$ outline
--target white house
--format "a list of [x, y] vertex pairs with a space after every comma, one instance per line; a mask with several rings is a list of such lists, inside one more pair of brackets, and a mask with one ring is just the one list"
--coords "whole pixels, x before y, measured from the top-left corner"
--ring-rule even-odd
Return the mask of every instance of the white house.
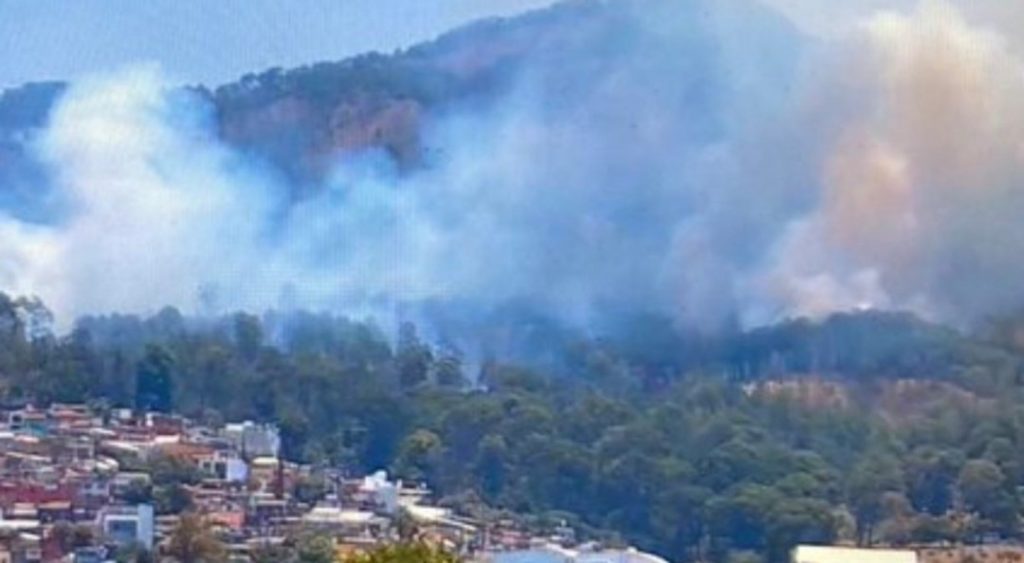
[[490, 563], [668, 563], [663, 558], [647, 553], [641, 552], [631, 548], [622, 550], [612, 549], [597, 549], [589, 546], [576, 549], [568, 549], [552, 544], [535, 545], [527, 549], [503, 552], [496, 552], [485, 555], [481, 560]]
[[918, 557], [916, 551], [906, 550], [872, 549], [864, 549], [826, 546], [798, 546], [793, 552], [792, 563], [918, 563]]
[[279, 429], [273, 424], [257, 424], [251, 421], [227, 424], [223, 430], [222, 435], [232, 443], [236, 449], [242, 452], [244, 457], [250, 459], [258, 457], [277, 457], [280, 451], [281, 441]]
[[242, 458], [234, 454], [218, 451], [216, 451], [209, 455], [199, 458], [198, 463], [200, 468], [205, 472], [222, 480], [234, 483], [243, 483], [247, 481], [249, 473], [247, 464]]
[[386, 471], [377, 471], [371, 475], [365, 476], [362, 483], [359, 488], [359, 493], [387, 513], [392, 515], [397, 510], [399, 503], [399, 494], [401, 487], [401, 482], [393, 482], [388, 480], [388, 475]]
[[652, 554], [641, 552], [633, 548], [619, 550], [580, 551], [575, 559], [575, 563], [668, 563], [664, 559]]
[[97, 516], [99, 527], [103, 536], [121, 545], [141, 544], [148, 550], [153, 549], [154, 537], [154, 515], [153, 506], [146, 504], [131, 506], [105, 506]]

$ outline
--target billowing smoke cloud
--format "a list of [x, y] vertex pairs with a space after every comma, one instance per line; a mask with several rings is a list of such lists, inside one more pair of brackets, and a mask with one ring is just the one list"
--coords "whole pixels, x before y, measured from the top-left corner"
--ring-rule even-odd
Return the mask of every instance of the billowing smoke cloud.
[[[241, 171], [229, 153], [208, 137], [207, 129], [188, 101], [166, 89], [155, 69], [139, 69], [127, 73], [87, 80], [74, 87], [53, 113], [50, 125], [36, 147], [43, 162], [51, 166], [61, 195], [71, 210], [67, 218], [51, 226], [29, 226], [10, 219], [0, 223], [5, 236], [0, 264], [8, 265], [0, 274], [3, 285], [14, 292], [39, 294], [60, 313], [123, 310], [145, 311], [155, 308], [155, 301], [183, 304], [193, 301], [199, 280], [218, 283], [226, 273], [254, 268], [252, 250], [269, 202], [258, 179]], [[242, 197], [251, 190], [255, 197]]]
[[841, 76], [832, 79], [823, 95], [828, 96], [847, 88], [857, 96], [856, 105], [826, 140], [830, 148], [820, 163], [820, 202], [814, 210], [788, 224], [757, 284], [754, 300], [779, 301], [787, 312], [813, 314], [859, 306], [910, 308], [926, 315], [961, 322], [1021, 305], [1023, 296], [1018, 284], [1024, 271], [1018, 258], [1024, 250], [1024, 229], [1017, 218], [1024, 207], [1024, 68], [999, 36], [969, 26], [947, 5], [929, 2], [911, 15], [882, 14], [866, 23], [859, 41], [845, 48]]
[[198, 97], [167, 87], [156, 69], [135, 69], [76, 83], [61, 101], [36, 147], [70, 212], [42, 226], [0, 216], [0, 288], [40, 295], [64, 318], [91, 312], [152, 310], [164, 304], [260, 309], [281, 304], [359, 312], [398, 302], [459, 299], [491, 304], [521, 299], [580, 321], [602, 308], [658, 310], [690, 325], [761, 324], [792, 315], [813, 315], [859, 307], [905, 308], [959, 323], [1023, 303], [1024, 173], [1024, 67], [997, 34], [967, 25], [950, 7], [930, 2], [913, 12], [878, 14], [842, 40], [808, 39], [746, 0], [637, 5], [630, 17], [642, 32], [621, 34], [568, 57], [540, 57], [523, 69], [499, 104], [456, 107], [433, 117], [424, 138], [431, 154], [422, 170], [400, 172], [383, 153], [347, 157], [314, 195], [294, 202], [287, 185], [217, 139], [209, 108]]

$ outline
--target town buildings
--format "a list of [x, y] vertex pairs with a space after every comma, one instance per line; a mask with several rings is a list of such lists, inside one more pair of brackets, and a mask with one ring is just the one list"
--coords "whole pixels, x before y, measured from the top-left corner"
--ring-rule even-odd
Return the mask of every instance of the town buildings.
[[[406, 538], [412, 532], [416, 539], [442, 545], [473, 560], [498, 561], [539, 541], [507, 520], [481, 522], [432, 503], [430, 491], [420, 484], [412, 486], [392, 479], [383, 471], [364, 476], [348, 474], [339, 468], [316, 468], [281, 459], [281, 434], [274, 425], [240, 422], [211, 428], [182, 417], [160, 413], [137, 413], [127, 409], [95, 410], [82, 405], [53, 405], [43, 408], [26, 405], [0, 410], [0, 563], [28, 563], [56, 561], [95, 563], [108, 561], [120, 550], [142, 549], [158, 554], [165, 550], [183, 512], [195, 512], [228, 549], [233, 561], [248, 562], [250, 553], [312, 533], [333, 539], [338, 553], [350, 553]], [[609, 552], [577, 550], [573, 563], [653, 563], [632, 552], [609, 560]], [[571, 544], [572, 533], [559, 531], [543, 540]]]

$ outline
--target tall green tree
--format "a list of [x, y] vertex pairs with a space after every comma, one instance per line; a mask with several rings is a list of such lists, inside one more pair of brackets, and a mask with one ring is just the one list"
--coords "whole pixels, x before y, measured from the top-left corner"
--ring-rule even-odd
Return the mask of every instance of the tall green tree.
[[853, 468], [847, 487], [847, 497], [856, 519], [858, 544], [871, 545], [874, 541], [875, 528], [884, 516], [884, 501], [886, 494], [894, 492], [902, 493], [904, 488], [904, 475], [898, 459], [889, 454], [879, 452], [866, 457]]
[[396, 365], [401, 385], [406, 388], [412, 388], [427, 382], [433, 359], [433, 355], [429, 347], [420, 340], [414, 324], [407, 322], [402, 324], [399, 331], [396, 355]]
[[433, 547], [420, 543], [404, 543], [400, 544], [385, 546], [363, 554], [352, 555], [345, 559], [343, 563], [459, 563], [459, 558], [455, 555], [438, 548]]
[[333, 540], [330, 536], [312, 534], [301, 537], [298, 542], [296, 551], [298, 563], [333, 563], [335, 560], [335, 545]]
[[175, 362], [173, 356], [165, 347], [158, 345], [147, 345], [144, 357], [139, 362], [136, 369], [136, 382], [135, 405], [137, 409], [141, 410], [163, 412], [171, 412], [173, 405], [173, 391], [174, 387], [173, 374]]
[[217, 538], [213, 534], [208, 524], [200, 515], [193, 513], [186, 513], [180, 517], [168, 540], [166, 552], [169, 556], [179, 563], [221, 563], [227, 561], [227, 551], [225, 545]]

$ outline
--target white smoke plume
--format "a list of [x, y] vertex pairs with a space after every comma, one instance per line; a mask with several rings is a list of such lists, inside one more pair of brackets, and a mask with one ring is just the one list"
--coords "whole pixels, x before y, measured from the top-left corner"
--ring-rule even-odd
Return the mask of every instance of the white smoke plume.
[[0, 223], [0, 229], [8, 233], [0, 262], [9, 265], [0, 281], [13, 292], [39, 294], [59, 313], [72, 315], [95, 311], [146, 311], [155, 308], [154, 300], [177, 304], [189, 304], [200, 280], [215, 284], [227, 272], [253, 268], [249, 251], [258, 234], [260, 218], [266, 215], [267, 197], [241, 197], [247, 189], [259, 194], [259, 181], [234, 168], [231, 155], [210, 138], [199, 118], [169, 92], [155, 69], [148, 68], [87, 80], [75, 86], [55, 110], [48, 128], [36, 146], [43, 161], [51, 166], [61, 194], [73, 210], [67, 219], [55, 225], [30, 227], [9, 219]]
[[882, 14], [867, 21], [857, 42], [846, 47], [839, 75], [824, 93], [826, 97], [843, 88], [856, 92], [858, 106], [827, 139], [830, 149], [820, 163], [820, 201], [814, 210], [792, 222], [775, 248], [765, 275], [755, 283], [791, 313], [813, 314], [860, 306], [908, 308], [930, 316], [964, 323], [974, 317], [1020, 306], [1023, 298], [1017, 283], [1023, 273], [1018, 257], [1024, 249], [1024, 230], [1018, 220], [1024, 191], [1024, 68], [999, 35], [969, 27], [949, 5], [928, 2], [911, 15]]
[[634, 18], [648, 33], [640, 38], [594, 47], [610, 54], [595, 71], [537, 65], [522, 75], [497, 109], [467, 108], [436, 117], [425, 136], [435, 155], [423, 170], [399, 174], [382, 154], [346, 158], [316, 196], [289, 204], [287, 186], [218, 140], [205, 103], [164, 83], [157, 68], [133, 69], [76, 83], [63, 98], [35, 147], [69, 208], [68, 216], [43, 226], [0, 215], [0, 289], [40, 296], [65, 320], [84, 313], [153, 310], [167, 303], [192, 311], [200, 293], [220, 306], [256, 310], [284, 303], [352, 312], [400, 301], [462, 299], [488, 303], [521, 298], [581, 321], [600, 307], [649, 309], [671, 314], [683, 324], [712, 328], [734, 322], [755, 326], [798, 314], [812, 316], [863, 307], [905, 309], [960, 324], [1024, 303], [1024, 66], [1003, 35], [967, 21], [947, 4], [928, 2], [908, 11], [875, 14], [840, 38], [807, 38], [745, 0], [642, 5]]

